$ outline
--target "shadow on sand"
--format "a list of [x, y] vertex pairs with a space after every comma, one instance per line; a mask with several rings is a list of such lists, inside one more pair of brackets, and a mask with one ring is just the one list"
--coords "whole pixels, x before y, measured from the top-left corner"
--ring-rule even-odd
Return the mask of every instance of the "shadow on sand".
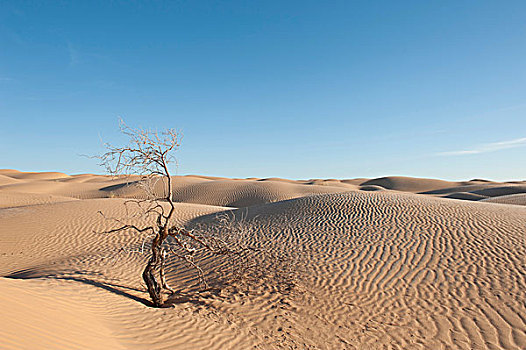
[[[5, 278], [25, 280], [38, 279], [49, 279], [73, 281], [97, 287], [116, 295], [130, 299], [149, 307], [154, 307], [154, 304], [148, 299], [132, 294], [127, 291], [146, 293], [146, 290], [131, 287], [114, 283], [98, 281], [92, 278], [72, 276], [59, 276], [52, 274], [40, 273], [36, 270], [27, 269], [14, 272], [4, 276]], [[207, 304], [205, 300], [219, 294], [221, 290], [218, 288], [211, 288], [204, 290], [195, 290], [184, 292], [180, 290], [168, 296], [161, 308], [169, 308], [179, 304], [189, 303], [198, 306], [203, 306]], [[89, 276], [101, 275], [97, 273], [92, 273], [85, 271], [75, 271], [75, 274], [79, 274]]]

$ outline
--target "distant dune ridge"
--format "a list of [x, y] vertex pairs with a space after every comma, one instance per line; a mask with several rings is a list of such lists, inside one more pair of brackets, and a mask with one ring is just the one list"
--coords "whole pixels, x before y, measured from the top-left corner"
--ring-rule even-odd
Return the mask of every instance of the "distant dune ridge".
[[[389, 190], [422, 194], [440, 197], [475, 201], [484, 199], [498, 203], [497, 197], [526, 194], [526, 181], [518, 181], [503, 183], [480, 179], [460, 182], [453, 182], [440, 180], [395, 176], [372, 179], [348, 179], [344, 180], [330, 179], [292, 180], [276, 178], [268, 178], [232, 179], [217, 177], [189, 175], [190, 176], [175, 176], [174, 199], [179, 202], [234, 207], [245, 207], [315, 194], [344, 192], [354, 190], [372, 191]], [[28, 173], [9, 169], [0, 169], [0, 192], [7, 193], [42, 194], [72, 199], [107, 198], [141, 198], [145, 196], [144, 191], [136, 185], [137, 177], [128, 177], [114, 178], [107, 176], [89, 174], [69, 175], [57, 172]], [[9, 201], [1, 197], [0, 205], [7, 206]], [[509, 204], [524, 205], [521, 200]]]
[[[268, 283], [253, 285], [250, 290], [238, 291], [235, 285], [199, 294], [195, 270], [171, 259], [167, 279], [181, 293], [169, 299], [169, 308], [151, 309], [140, 275], [146, 256], [132, 252], [117, 253], [121, 247], [141, 248], [144, 237], [128, 233], [116, 235], [98, 234], [112, 225], [98, 214], [99, 209], [114, 217], [125, 216], [125, 199], [145, 197], [135, 178], [118, 178], [88, 174], [72, 176], [56, 172], [30, 173], [0, 169], [0, 316], [5, 325], [0, 327], [1, 347], [9, 349], [108, 349], [123, 348], [160, 349], [526, 349], [526, 180], [503, 183], [480, 179], [459, 182], [401, 177], [338, 180], [332, 179], [291, 180], [275, 178], [232, 179], [201, 176], [176, 176], [174, 188], [178, 224], [214, 228], [216, 213], [227, 213], [236, 221], [250, 222], [249, 243], [260, 244], [275, 252], [294, 252], [301, 260], [298, 285], [287, 293]], [[209, 272], [222, 261], [202, 260]]]

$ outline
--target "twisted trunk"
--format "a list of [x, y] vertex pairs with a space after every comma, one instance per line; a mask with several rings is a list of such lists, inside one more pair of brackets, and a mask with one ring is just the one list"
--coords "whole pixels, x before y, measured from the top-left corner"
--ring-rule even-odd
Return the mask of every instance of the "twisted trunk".
[[[155, 306], [159, 307], [163, 304], [163, 300], [161, 292], [163, 287], [172, 293], [175, 293], [169, 286], [166, 281], [164, 268], [165, 266], [165, 257], [166, 253], [162, 246], [163, 242], [168, 236], [171, 219], [175, 211], [175, 206], [172, 199], [173, 195], [172, 183], [170, 173], [163, 155], [161, 159], [165, 173], [163, 175], [167, 180], [167, 191], [166, 200], [170, 206], [170, 211], [166, 217], [159, 213], [158, 222], [158, 227], [159, 231], [152, 241], [152, 255], [149, 260], [147, 265], [144, 270], [142, 275], [148, 289], [149, 294]], [[156, 277], [156, 271], [159, 267], [159, 273], [160, 283]], [[162, 224], [163, 219], [164, 217], [164, 224]]]
[[[174, 290], [167, 284], [165, 276], [165, 259], [166, 253], [162, 246], [169, 233], [169, 228], [170, 222], [175, 210], [175, 206], [173, 202], [173, 192], [170, 174], [166, 162], [164, 158], [162, 158], [162, 162], [165, 173], [164, 175], [167, 179], [167, 194], [166, 199], [170, 206], [170, 210], [165, 219], [164, 225], [160, 225], [163, 217], [161, 214], [158, 219], [159, 227], [159, 231], [152, 242], [152, 255], [146, 267], [143, 272], [143, 279], [147, 286], [149, 294], [155, 306], [159, 307], [162, 305], [163, 301], [161, 292], [163, 288], [174, 294]], [[158, 267], [159, 269], [160, 284], [157, 280], [155, 274]]]
[[153, 303], [156, 307], [160, 307], [163, 302], [161, 292], [161, 286], [155, 277], [155, 273], [160, 263], [162, 258], [162, 254], [161, 247], [162, 242], [158, 234], [152, 241], [152, 255], [149, 260], [144, 270], [142, 275], [143, 279], [146, 284], [148, 291]]

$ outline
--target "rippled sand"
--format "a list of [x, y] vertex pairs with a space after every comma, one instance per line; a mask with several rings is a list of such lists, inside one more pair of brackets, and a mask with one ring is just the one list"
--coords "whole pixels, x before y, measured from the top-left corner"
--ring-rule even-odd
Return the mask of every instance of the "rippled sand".
[[[59, 173], [24, 173], [12, 170], [0, 170], [0, 289], [1, 347], [11, 349], [120, 349], [526, 349], [526, 182], [498, 183], [485, 180], [458, 182], [400, 177], [341, 180], [230, 179], [195, 176], [176, 177], [177, 224], [215, 226], [214, 214], [224, 212], [251, 225], [247, 240], [276, 252], [295, 253], [298, 280], [294, 289], [283, 291], [270, 282], [253, 284], [248, 291], [225, 288], [214, 293], [199, 293], [196, 272], [175, 260], [169, 261], [168, 282], [181, 292], [170, 298], [166, 308], [152, 309], [140, 275], [145, 261], [144, 254], [118, 251], [123, 247], [140, 248], [144, 238], [129, 232], [117, 235], [100, 234], [112, 224], [98, 214], [99, 209], [112, 216], [125, 216], [125, 199], [145, 197], [133, 179], [118, 179], [90, 174], [70, 176]], [[211, 270], [222, 262], [204, 259], [203, 266]]]

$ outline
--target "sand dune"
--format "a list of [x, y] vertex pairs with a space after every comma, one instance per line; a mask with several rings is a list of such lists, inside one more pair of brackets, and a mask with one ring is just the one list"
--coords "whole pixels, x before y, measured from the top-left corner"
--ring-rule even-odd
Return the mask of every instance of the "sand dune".
[[81, 303], [70, 303], [68, 293], [59, 288], [53, 294], [48, 290], [54, 286], [30, 281], [25, 281], [2, 278], [0, 282], [0, 306], [0, 316], [4, 321], [2, 325], [2, 348], [23, 349], [100, 349], [101, 343], [106, 348], [125, 349], [125, 347], [117, 341], [103, 320], [95, 315]]
[[[407, 194], [351, 192], [307, 197], [250, 208], [249, 217], [256, 217], [258, 231], [265, 233], [276, 246], [301, 247], [308, 254], [310, 270], [309, 294], [300, 295], [291, 301], [296, 314], [287, 319], [299, 333], [290, 335], [290, 345], [299, 343], [301, 347], [325, 345], [330, 349], [345, 343], [345, 348], [460, 348], [471, 349], [500, 348], [521, 349], [526, 346], [525, 301], [526, 296], [524, 259], [526, 252], [526, 242], [523, 228], [526, 221], [526, 210], [518, 207], [490, 206], [473, 203], [448, 201]], [[305, 334], [311, 334], [311, 343], [305, 342]]]
[[469, 192], [453, 192], [452, 193], [448, 193], [448, 194], [443, 196], [442, 198], [449, 198], [454, 199], [467, 200], [476, 201], [488, 198], [487, 196], [482, 195]]
[[342, 192], [353, 188], [348, 186], [333, 186], [314, 184], [310, 185], [281, 182], [283, 181], [268, 181], [262, 182], [246, 180], [222, 180], [218, 181], [188, 185], [183, 187], [176, 187], [174, 195], [174, 199], [181, 202], [192, 203], [196, 203], [234, 207], [244, 207], [299, 197], [313, 194]]
[[6, 176], [16, 179], [27, 180], [32, 180], [36, 179], [41, 180], [49, 180], [67, 178], [70, 176], [63, 173], [57, 172], [21, 172], [16, 170], [10, 169], [0, 169], [0, 174]]
[[420, 192], [444, 188], [451, 187], [456, 183], [441, 180], [429, 179], [424, 179], [407, 177], [395, 176], [390, 177], [384, 177], [376, 179], [369, 180], [361, 183], [362, 186], [369, 185], [374, 185], [383, 187], [387, 189], [408, 192]]
[[25, 193], [13, 192], [2, 192], [0, 195], [0, 208], [11, 208], [16, 207], [36, 205], [53, 203], [76, 200], [76, 199], [69, 197], [46, 194]]
[[[293, 180], [274, 178], [229, 179], [218, 177], [189, 175], [189, 176], [174, 176], [174, 200], [181, 202], [233, 207], [243, 207], [295, 198], [313, 194], [341, 192], [358, 189], [366, 191], [389, 190], [424, 194], [446, 198], [475, 201], [487, 198], [526, 193], [526, 186], [524, 182], [518, 181], [502, 183], [479, 179], [461, 182], [454, 182], [439, 180], [396, 176], [371, 179], [325, 179]], [[145, 192], [137, 183], [138, 177], [114, 177], [89, 174], [69, 175], [57, 172], [37, 173], [26, 173], [8, 169], [0, 170], [0, 192], [42, 194], [79, 199], [110, 198], [146, 198]], [[157, 188], [162, 189], [163, 184], [158, 184]]]
[[475, 191], [472, 192], [472, 193], [490, 197], [496, 197], [515, 194], [526, 193], [526, 186], [516, 185], [512, 186], [502, 186], [490, 188], [483, 189]]
[[526, 193], [514, 193], [516, 194], [505, 195], [494, 197], [483, 199], [482, 201], [486, 202], [497, 203], [505, 204], [520, 205], [526, 205]]
[[[5, 326], [0, 329], [3, 349], [63, 348], [68, 349], [134, 348], [141, 349], [526, 349], [526, 235], [526, 216], [524, 184], [477, 181], [456, 182], [394, 177], [375, 179], [335, 180], [233, 179], [193, 176], [176, 177], [177, 224], [214, 230], [216, 213], [226, 212], [249, 227], [248, 242], [296, 260], [297, 286], [286, 292], [270, 282], [251, 284], [249, 289], [237, 289], [235, 283], [212, 292], [198, 293], [198, 281], [195, 271], [176, 260], [169, 260], [168, 282], [180, 292], [168, 300], [166, 308], [151, 308], [140, 275], [146, 256], [139, 252], [146, 237], [126, 232], [117, 235], [97, 233], [112, 227], [97, 211], [116, 217], [133, 216], [137, 209], [125, 210], [126, 198], [144, 196], [132, 179], [117, 179], [89, 174], [68, 176], [60, 173], [32, 174], [0, 170], [0, 177], [13, 179], [0, 184], [0, 307]], [[214, 270], [225, 261], [198, 256], [213, 283]], [[147, 224], [144, 218], [130, 218], [135, 224]], [[274, 261], [264, 261], [261, 266], [273, 265]]]
[[0, 186], [12, 184], [20, 182], [18, 181], [20, 180], [11, 177], [0, 174]]

